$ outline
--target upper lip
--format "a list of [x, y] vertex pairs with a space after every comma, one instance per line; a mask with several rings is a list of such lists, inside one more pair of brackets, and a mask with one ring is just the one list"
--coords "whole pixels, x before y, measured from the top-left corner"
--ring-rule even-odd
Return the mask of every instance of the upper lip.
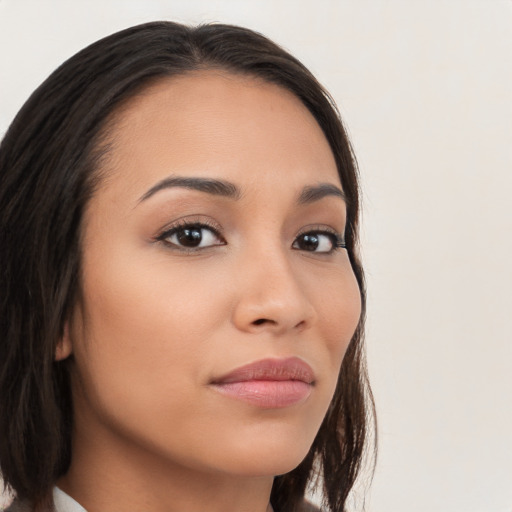
[[244, 365], [218, 378], [214, 379], [213, 384], [224, 384], [254, 380], [278, 381], [293, 380], [302, 381], [309, 384], [314, 383], [315, 377], [313, 370], [306, 362], [297, 357], [292, 357], [284, 359], [278, 359], [268, 358]]

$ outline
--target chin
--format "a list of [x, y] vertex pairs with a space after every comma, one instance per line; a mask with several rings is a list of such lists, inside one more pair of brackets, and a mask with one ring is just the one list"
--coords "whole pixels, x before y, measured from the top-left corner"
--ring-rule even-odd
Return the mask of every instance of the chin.
[[297, 467], [307, 455], [313, 442], [316, 431], [306, 437], [303, 432], [283, 432], [278, 428], [269, 428], [259, 434], [254, 433], [244, 439], [237, 439], [225, 450], [223, 458], [227, 466], [232, 466], [226, 471], [245, 476], [274, 476], [288, 473]]

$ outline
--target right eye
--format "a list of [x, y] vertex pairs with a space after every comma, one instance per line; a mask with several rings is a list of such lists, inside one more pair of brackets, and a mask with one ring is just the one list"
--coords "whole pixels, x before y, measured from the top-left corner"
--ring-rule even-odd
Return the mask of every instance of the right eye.
[[201, 223], [192, 223], [188, 224], [183, 224], [171, 228], [159, 235], [158, 240], [175, 249], [189, 251], [199, 250], [214, 246], [225, 245], [225, 241], [217, 231], [216, 229]]

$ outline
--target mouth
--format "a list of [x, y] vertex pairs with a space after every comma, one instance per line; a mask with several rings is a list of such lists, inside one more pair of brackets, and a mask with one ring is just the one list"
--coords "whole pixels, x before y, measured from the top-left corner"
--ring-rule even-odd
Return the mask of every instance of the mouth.
[[212, 381], [211, 386], [225, 396], [246, 402], [252, 405], [263, 408], [279, 408], [291, 406], [304, 402], [310, 395], [315, 383], [315, 376], [313, 370], [307, 363], [296, 357], [282, 359], [265, 359], [238, 368], [231, 372]]

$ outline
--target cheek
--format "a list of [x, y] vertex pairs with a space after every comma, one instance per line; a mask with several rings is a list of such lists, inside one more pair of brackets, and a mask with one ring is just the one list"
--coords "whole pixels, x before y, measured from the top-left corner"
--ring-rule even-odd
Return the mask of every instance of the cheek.
[[345, 351], [357, 327], [361, 313], [361, 296], [359, 286], [347, 258], [346, 264], [332, 271], [328, 279], [324, 278], [321, 282], [323, 287], [316, 286], [316, 310], [318, 314], [318, 324], [320, 329], [332, 362], [333, 368], [339, 370]]
[[361, 312], [361, 296], [359, 286], [347, 258], [347, 264], [331, 272], [330, 278], [319, 281], [324, 285], [321, 292], [315, 287], [318, 291], [317, 298], [318, 327], [323, 344], [318, 354], [318, 367], [322, 369], [322, 382], [318, 389], [322, 397], [322, 406], [319, 410], [318, 419], [322, 420], [333, 397], [338, 380], [340, 369], [349, 344], [359, 323]]
[[[172, 268], [165, 257], [158, 257], [149, 264], [127, 259], [118, 254], [106, 261], [96, 258], [84, 262], [84, 274], [89, 277], [83, 288], [83, 321], [77, 322], [74, 331], [76, 362], [84, 385], [97, 402], [116, 404], [122, 399], [124, 407], [144, 403], [150, 404], [160, 401], [159, 394], [167, 399], [177, 396], [176, 389], [182, 389], [181, 396], [186, 398], [186, 386], [199, 380], [204, 369], [208, 367], [207, 353], [208, 337], [221, 319], [221, 305], [207, 290], [215, 286], [215, 273], [208, 279]], [[126, 401], [131, 396], [134, 400]]]
[[217, 302], [213, 300], [211, 291], [217, 289], [216, 272], [201, 272], [200, 264], [189, 271], [189, 266], [174, 262], [165, 254], [158, 254], [153, 258], [126, 257], [109, 250], [110, 257], [108, 261], [91, 260], [84, 272], [89, 277], [84, 287], [84, 301], [87, 305], [88, 324], [101, 331], [110, 331], [112, 339], [127, 344], [131, 338], [137, 338], [137, 333], [146, 333], [147, 337], [138, 339], [142, 350], [152, 344], [167, 343], [170, 338], [180, 338], [181, 334], [188, 333], [191, 338], [205, 324], [214, 323], [218, 317], [215, 313]]

